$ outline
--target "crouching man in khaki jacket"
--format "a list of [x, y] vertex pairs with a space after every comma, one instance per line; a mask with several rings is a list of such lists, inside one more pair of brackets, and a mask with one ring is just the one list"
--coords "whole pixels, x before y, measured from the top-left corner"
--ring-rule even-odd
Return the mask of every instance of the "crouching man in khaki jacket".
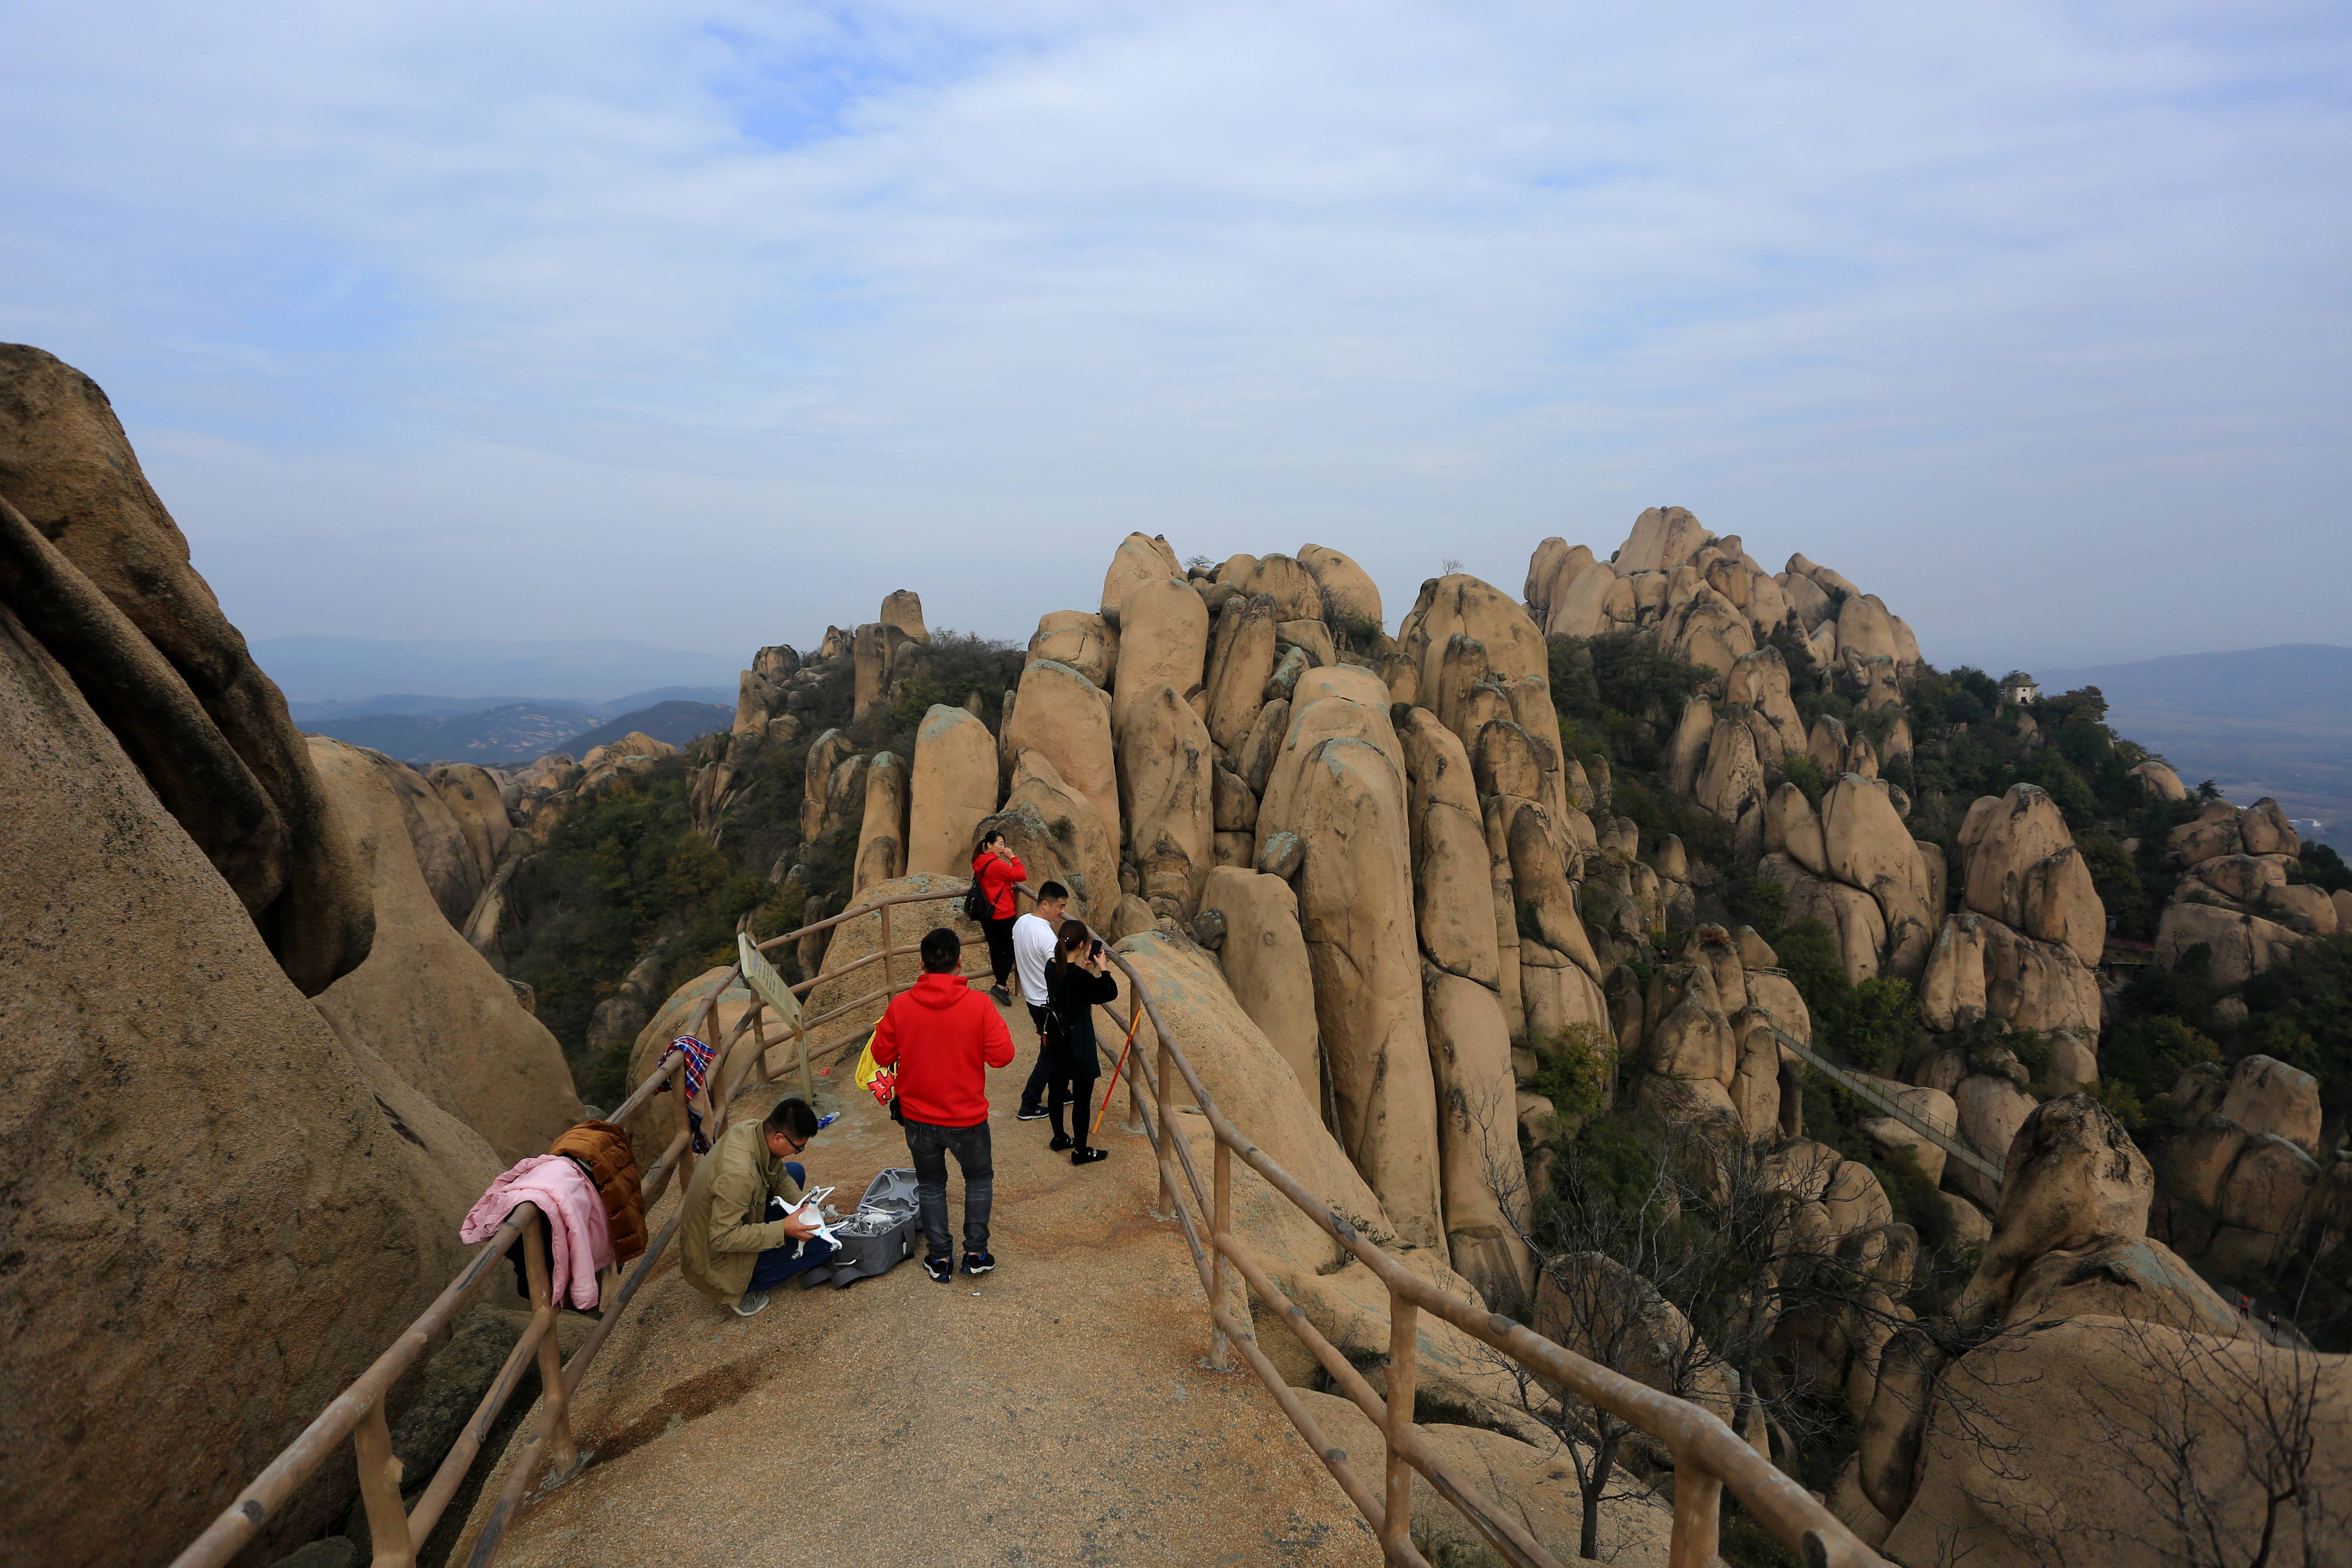
[[801, 1163], [787, 1157], [802, 1152], [818, 1130], [817, 1117], [805, 1100], [791, 1096], [779, 1101], [761, 1122], [740, 1122], [729, 1129], [710, 1153], [698, 1163], [685, 1197], [681, 1226], [681, 1271], [693, 1287], [747, 1318], [766, 1306], [769, 1289], [824, 1261], [835, 1248], [814, 1237], [815, 1215], [783, 1216], [801, 1198], [807, 1175]]

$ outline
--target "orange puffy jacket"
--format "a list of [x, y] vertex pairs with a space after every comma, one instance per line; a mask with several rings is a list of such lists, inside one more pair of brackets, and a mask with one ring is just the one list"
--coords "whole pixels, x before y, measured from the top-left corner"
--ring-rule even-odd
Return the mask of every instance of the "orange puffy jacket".
[[555, 1139], [548, 1152], [571, 1157], [585, 1165], [604, 1204], [615, 1267], [624, 1266], [643, 1253], [647, 1246], [647, 1229], [639, 1173], [627, 1134], [611, 1122], [595, 1121], [575, 1125]]

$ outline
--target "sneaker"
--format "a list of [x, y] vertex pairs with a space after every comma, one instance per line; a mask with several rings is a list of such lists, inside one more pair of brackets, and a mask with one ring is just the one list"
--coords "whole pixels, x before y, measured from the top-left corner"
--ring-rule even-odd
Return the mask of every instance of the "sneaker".
[[995, 1266], [992, 1254], [982, 1252], [967, 1252], [963, 1259], [962, 1272], [974, 1277], [991, 1271]]
[[769, 1304], [770, 1297], [767, 1292], [759, 1290], [747, 1290], [736, 1304], [734, 1310], [739, 1316], [749, 1317], [757, 1314]]
[[1075, 1149], [1071, 1154], [1072, 1165], [1081, 1165], [1098, 1162], [1108, 1158], [1108, 1150], [1099, 1147], [1081, 1146]]
[[1053, 1135], [1048, 1146], [1050, 1152], [1061, 1152], [1074, 1149], [1075, 1143], [1071, 1137], [1065, 1133], [1057, 1132]]
[[951, 1279], [953, 1272], [953, 1260], [951, 1257], [942, 1257], [927, 1258], [924, 1264], [925, 1270], [935, 1282], [947, 1282]]
[[992, 986], [989, 994], [992, 1001], [1000, 1007], [1011, 1008], [1013, 999], [1007, 988], [1002, 984]]
[[1034, 1121], [1045, 1119], [1048, 1113], [1045, 1108], [1024, 1106], [1018, 1110], [1016, 1120], [1024, 1121]]

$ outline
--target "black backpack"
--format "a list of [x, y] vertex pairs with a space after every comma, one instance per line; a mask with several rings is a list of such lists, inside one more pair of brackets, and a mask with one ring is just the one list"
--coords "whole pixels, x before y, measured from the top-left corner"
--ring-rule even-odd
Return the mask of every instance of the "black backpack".
[[993, 918], [993, 910], [986, 896], [980, 878], [975, 876], [971, 882], [962, 902], [962, 914], [976, 923]]

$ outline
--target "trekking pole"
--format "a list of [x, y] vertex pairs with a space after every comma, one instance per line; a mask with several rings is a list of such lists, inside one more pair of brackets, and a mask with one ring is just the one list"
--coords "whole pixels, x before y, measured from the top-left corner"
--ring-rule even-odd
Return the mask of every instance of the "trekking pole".
[[1125, 1068], [1143, 1010], [1139, 1001], [1130, 1000], [1130, 1019], [1122, 1050], [1089, 1132], [1087, 1142], [1092, 1144], [1107, 1111], [1108, 1101], [1115, 1090], [1121, 1073]]

